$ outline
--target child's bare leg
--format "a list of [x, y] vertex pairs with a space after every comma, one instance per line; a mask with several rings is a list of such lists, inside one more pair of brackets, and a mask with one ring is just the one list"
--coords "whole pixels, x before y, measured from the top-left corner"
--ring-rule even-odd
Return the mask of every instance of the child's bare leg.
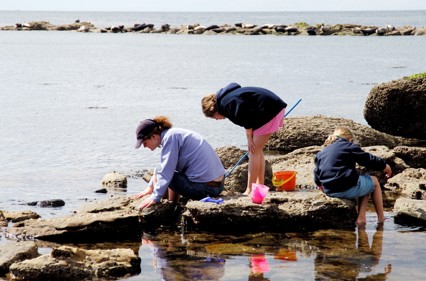
[[365, 225], [366, 221], [366, 210], [368, 202], [369, 196], [369, 194], [363, 196], [358, 199], [359, 200], [358, 209], [358, 217], [356, 221], [356, 222], [358, 226], [363, 225]]
[[373, 176], [371, 176], [371, 178], [373, 181], [374, 185], [374, 189], [372, 194], [372, 198], [373, 202], [376, 212], [378, 220], [378, 223], [383, 223], [384, 221], [384, 214], [383, 201], [382, 192], [379, 181], [378, 181], [377, 177]]
[[244, 194], [250, 194], [252, 189], [252, 183], [258, 183], [263, 184], [264, 182], [265, 164], [265, 160], [263, 152], [264, 146], [268, 140], [271, 134], [267, 134], [269, 135], [253, 136], [253, 141], [255, 145], [255, 151], [249, 153], [248, 177], [247, 188]]

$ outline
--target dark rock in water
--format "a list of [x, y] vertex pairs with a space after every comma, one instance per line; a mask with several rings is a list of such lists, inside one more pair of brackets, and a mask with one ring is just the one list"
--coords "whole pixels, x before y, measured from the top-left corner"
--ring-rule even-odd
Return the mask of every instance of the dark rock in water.
[[207, 27], [206, 26], [205, 30], [211, 30], [219, 28], [219, 26], [217, 25], [211, 25]]
[[133, 28], [131, 29], [134, 31], [140, 31], [148, 27], [147, 26], [144, 22], [143, 24], [135, 24]]
[[101, 188], [103, 189], [99, 189], [94, 192], [96, 193], [107, 193], [108, 192], [106, 188]]
[[308, 27], [306, 30], [309, 36], [310, 35], [316, 35], [317, 33], [315, 27]]
[[36, 201], [27, 203], [27, 205], [32, 206], [36, 206], [44, 208], [47, 207], [53, 207], [53, 208], [57, 207], [61, 207], [65, 205], [65, 203], [63, 200], [59, 199], [54, 199], [50, 200]]
[[426, 140], [426, 77], [413, 78], [405, 77], [405, 78], [381, 84], [374, 87], [370, 92], [365, 103], [364, 116], [369, 125], [375, 129], [392, 135]]
[[286, 26], [276, 26], [275, 28], [276, 32], [281, 33], [285, 32]]
[[59, 199], [55, 199], [53, 200], [49, 200], [39, 201], [37, 205], [39, 207], [61, 207], [65, 205], [65, 202], [63, 200]]
[[362, 34], [367, 36], [375, 33], [377, 29], [377, 27], [374, 27], [370, 28], [363, 28], [360, 30]]

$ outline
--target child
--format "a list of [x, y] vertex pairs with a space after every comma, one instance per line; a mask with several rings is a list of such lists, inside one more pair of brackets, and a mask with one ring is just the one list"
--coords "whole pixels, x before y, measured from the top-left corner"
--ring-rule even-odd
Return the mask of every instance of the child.
[[242, 87], [236, 83], [231, 83], [217, 92], [203, 97], [202, 102], [202, 109], [205, 116], [219, 120], [227, 118], [235, 124], [245, 128], [249, 155], [248, 180], [246, 189], [244, 194], [249, 195], [252, 189], [252, 183], [264, 184], [265, 170], [265, 157], [263, 151], [269, 137], [283, 126], [284, 113], [287, 105], [278, 95], [266, 89], [258, 87]]
[[377, 178], [367, 174], [359, 175], [356, 169], [356, 163], [372, 170], [383, 170], [389, 178], [392, 173], [390, 166], [382, 159], [364, 151], [357, 145], [353, 143], [354, 137], [351, 131], [345, 127], [339, 127], [327, 139], [324, 143], [326, 147], [316, 155], [315, 160], [314, 178], [317, 185], [322, 187], [325, 194], [331, 197], [350, 199], [359, 198], [357, 225], [363, 227], [366, 223], [366, 211], [369, 195], [371, 192], [378, 219], [378, 224], [384, 223], [384, 215], [381, 188]]

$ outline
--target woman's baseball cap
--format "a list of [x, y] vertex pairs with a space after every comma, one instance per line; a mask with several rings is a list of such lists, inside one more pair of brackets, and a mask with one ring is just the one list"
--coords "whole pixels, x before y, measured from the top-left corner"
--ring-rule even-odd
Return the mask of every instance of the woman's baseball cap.
[[138, 149], [143, 143], [146, 138], [150, 136], [153, 131], [158, 125], [154, 120], [150, 119], [146, 119], [142, 121], [141, 121], [136, 130], [136, 137], [137, 141], [135, 147], [135, 149]]

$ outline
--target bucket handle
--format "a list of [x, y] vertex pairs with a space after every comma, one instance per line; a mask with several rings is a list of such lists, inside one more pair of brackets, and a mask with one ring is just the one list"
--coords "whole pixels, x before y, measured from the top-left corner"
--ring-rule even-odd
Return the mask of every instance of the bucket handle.
[[284, 185], [285, 184], [291, 180], [296, 176], [296, 172], [294, 172], [292, 176], [287, 179], [282, 181], [278, 181], [274, 180], [274, 176], [272, 177], [272, 181], [273, 185], [277, 187], [280, 186]]

